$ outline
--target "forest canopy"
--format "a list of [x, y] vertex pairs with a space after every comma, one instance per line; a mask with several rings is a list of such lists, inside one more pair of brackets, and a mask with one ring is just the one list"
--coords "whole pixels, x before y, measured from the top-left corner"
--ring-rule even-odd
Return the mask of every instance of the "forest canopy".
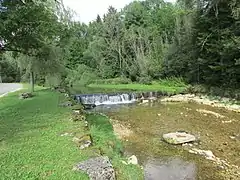
[[137, 81], [143, 83], [171, 77], [180, 77], [189, 83], [224, 87], [239, 88], [240, 74], [240, 2], [236, 0], [179, 0], [174, 4], [158, 0], [135, 1], [127, 5], [119, 12], [113, 7], [109, 7], [107, 12], [103, 17], [97, 16], [95, 20], [87, 24], [73, 21], [72, 12], [64, 7], [61, 1], [45, 0], [46, 1], [30, 0], [20, 1], [0, 0], [0, 37], [1, 47], [0, 73], [3, 77], [10, 76], [17, 80], [16, 72], [30, 76], [37, 75], [36, 80], [55, 75], [61, 80], [71, 84], [83, 80], [87, 82], [96, 79], [106, 79], [117, 78], [128, 79], [133, 82]]

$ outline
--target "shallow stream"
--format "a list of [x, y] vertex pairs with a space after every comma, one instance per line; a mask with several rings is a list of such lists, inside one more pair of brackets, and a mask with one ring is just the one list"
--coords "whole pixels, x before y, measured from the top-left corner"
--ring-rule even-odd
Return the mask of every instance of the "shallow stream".
[[[194, 135], [200, 139], [199, 143], [192, 145], [196, 148], [206, 150], [211, 150], [215, 156], [227, 161], [231, 165], [240, 166], [240, 114], [223, 109], [191, 103], [164, 103], [157, 102], [152, 103], [129, 105], [101, 106], [97, 107], [96, 111], [102, 112], [110, 116], [114, 123], [119, 123], [132, 131], [130, 136], [123, 138], [125, 149], [128, 155], [137, 155], [140, 164], [144, 166], [145, 180], [213, 180], [236, 179], [240, 176], [236, 175], [232, 176], [228, 171], [199, 155], [191, 154], [181, 145], [170, 145], [162, 141], [162, 135], [165, 133], [180, 131], [185, 131]], [[199, 110], [206, 110], [220, 114], [225, 117], [218, 117], [212, 114], [201, 113]], [[234, 174], [239, 172], [230, 172]]]

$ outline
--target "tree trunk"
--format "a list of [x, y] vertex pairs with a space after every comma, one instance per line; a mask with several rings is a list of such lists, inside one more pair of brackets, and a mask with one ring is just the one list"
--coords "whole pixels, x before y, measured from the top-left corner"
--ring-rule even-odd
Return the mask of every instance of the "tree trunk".
[[34, 72], [32, 70], [30, 73], [30, 79], [31, 93], [35, 92], [34, 91]]

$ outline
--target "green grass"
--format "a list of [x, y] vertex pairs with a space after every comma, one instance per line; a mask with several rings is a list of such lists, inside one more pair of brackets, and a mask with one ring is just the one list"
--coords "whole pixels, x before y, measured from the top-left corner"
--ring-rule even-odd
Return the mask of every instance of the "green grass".
[[119, 84], [115, 85], [109, 84], [90, 84], [89, 87], [92, 88], [108, 89], [119, 90], [124, 90], [141, 91], [157, 91], [173, 93], [179, 93], [184, 91], [186, 87], [182, 87], [172, 86], [165, 85], [160, 83], [161, 84], [156, 83], [155, 85], [155, 83], [151, 85], [137, 84]]
[[[113, 133], [111, 125], [107, 118], [95, 116], [91, 116], [88, 118], [91, 125], [90, 131], [95, 142], [91, 148], [81, 151], [72, 141], [72, 137], [61, 137], [60, 134], [67, 132], [73, 132], [86, 133], [84, 129], [84, 123], [70, 121], [70, 110], [67, 108], [62, 108], [58, 106], [62, 99], [58, 93], [49, 90], [43, 89], [35, 92], [33, 98], [24, 100], [19, 100], [17, 95], [21, 92], [12, 93], [7, 96], [0, 99], [0, 180], [31, 180], [44, 179], [57, 180], [62, 179], [87, 180], [88, 176], [81, 172], [72, 171], [73, 166], [80, 162], [86, 160], [90, 157], [94, 156], [93, 150], [100, 148], [104, 154], [109, 155], [118, 173], [118, 179], [123, 180], [132, 179], [136, 179], [135, 173], [141, 174], [141, 170], [136, 166], [126, 166], [120, 162], [121, 158], [119, 154], [119, 149], [121, 149], [121, 143], [116, 138]], [[104, 143], [113, 140], [117, 144], [112, 150]]]
[[84, 154], [79, 151], [74, 145], [70, 138], [60, 136], [61, 133], [69, 129], [73, 128], [74, 124], [70, 123], [68, 110], [63, 108], [58, 107], [59, 99], [59, 94], [46, 90], [35, 92], [35, 98], [24, 100], [19, 100], [17, 96], [19, 93], [14, 93], [0, 99], [0, 160], [1, 158], [0, 165], [1, 169], [0, 178], [2, 180], [12, 180], [19, 179], [23, 180], [50, 179], [54, 179], [58, 180], [64, 177], [67, 179], [88, 179], [86, 175], [72, 171], [73, 165], [87, 158]]
[[99, 115], [93, 114], [87, 116], [87, 119], [90, 125], [90, 131], [93, 138], [94, 146], [96, 148], [100, 149], [101, 153], [104, 155], [106, 155], [112, 159], [112, 162], [115, 169], [117, 175], [118, 175], [117, 179], [120, 180], [142, 180], [143, 178], [143, 173], [139, 166], [131, 165], [126, 165], [121, 162], [127, 160], [125, 159], [120, 156], [121, 152], [123, 152], [123, 148], [120, 141], [117, 139], [113, 132], [113, 128], [107, 117]]

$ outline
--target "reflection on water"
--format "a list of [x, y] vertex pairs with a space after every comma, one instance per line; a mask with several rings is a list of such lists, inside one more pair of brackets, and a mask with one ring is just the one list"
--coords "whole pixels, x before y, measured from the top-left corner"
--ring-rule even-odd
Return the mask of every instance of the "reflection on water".
[[145, 176], [145, 180], [195, 180], [196, 178], [196, 166], [194, 163], [186, 162], [179, 158], [165, 158], [161, 159], [151, 159], [147, 161], [144, 165]]

